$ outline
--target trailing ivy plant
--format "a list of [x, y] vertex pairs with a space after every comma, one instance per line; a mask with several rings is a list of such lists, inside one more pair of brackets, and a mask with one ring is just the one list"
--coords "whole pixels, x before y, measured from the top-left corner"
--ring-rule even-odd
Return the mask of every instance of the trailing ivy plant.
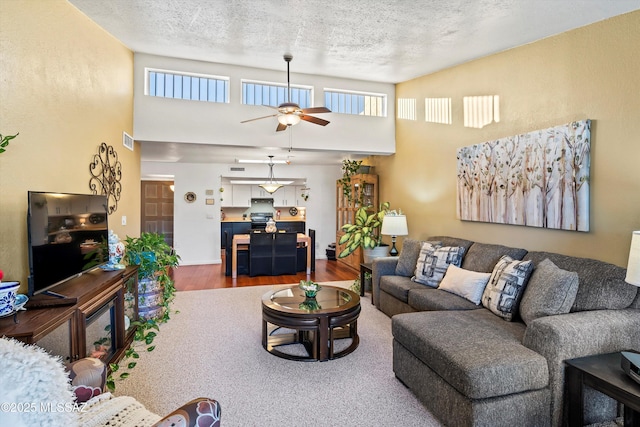
[[162, 315], [156, 318], [141, 319], [130, 323], [136, 328], [132, 344], [125, 352], [123, 357], [119, 363], [111, 363], [109, 367], [111, 372], [107, 380], [107, 386], [111, 392], [115, 389], [115, 379], [123, 380], [129, 376], [129, 371], [137, 365], [137, 360], [140, 356], [139, 351], [145, 351], [149, 352], [155, 350], [154, 340], [160, 330], [160, 325], [167, 322], [170, 318], [171, 312], [171, 305], [174, 299], [176, 290], [174, 282], [169, 273], [170, 269], [178, 266], [180, 259], [171, 246], [166, 243], [163, 235], [143, 232], [137, 239], [127, 236], [125, 242], [125, 257], [129, 265], [138, 265], [138, 279], [151, 278], [157, 280], [163, 290]]
[[154, 319], [148, 319], [131, 322], [136, 328], [132, 344], [126, 349], [122, 358], [118, 363], [109, 363], [110, 374], [107, 378], [106, 385], [109, 391], [113, 392], [116, 387], [116, 380], [123, 380], [129, 377], [130, 371], [136, 367], [138, 358], [140, 357], [139, 351], [145, 351], [150, 352], [155, 349], [154, 340], [157, 335], [157, 330], [159, 333], [159, 323], [163, 323], [167, 320], [158, 321]]
[[343, 177], [338, 181], [342, 186], [343, 194], [347, 199], [349, 205], [351, 205], [353, 201], [353, 197], [351, 183], [351, 177], [357, 173], [362, 163], [362, 160], [357, 161], [353, 160], [345, 159], [342, 161], [342, 165]]
[[4, 136], [0, 133], [0, 153], [2, 153], [6, 151], [6, 147], [9, 145], [9, 141], [15, 138], [19, 135], [19, 132], [14, 135], [8, 135]]

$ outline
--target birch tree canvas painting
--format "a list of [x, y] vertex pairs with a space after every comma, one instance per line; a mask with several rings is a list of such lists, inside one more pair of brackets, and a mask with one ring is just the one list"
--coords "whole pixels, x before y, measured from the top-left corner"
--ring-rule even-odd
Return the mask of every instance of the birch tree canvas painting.
[[457, 152], [457, 213], [459, 219], [464, 220], [510, 224], [578, 231], [589, 231], [590, 120], [584, 120], [563, 125], [466, 147], [459, 148]]

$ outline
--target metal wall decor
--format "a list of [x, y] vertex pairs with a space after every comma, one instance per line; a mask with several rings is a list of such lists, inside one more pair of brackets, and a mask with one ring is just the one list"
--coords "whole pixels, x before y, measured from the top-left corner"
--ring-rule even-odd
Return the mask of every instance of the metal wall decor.
[[118, 155], [112, 146], [108, 146], [103, 141], [98, 148], [98, 154], [95, 154], [89, 167], [91, 175], [89, 186], [93, 194], [107, 195], [108, 213], [111, 214], [117, 210], [117, 206], [121, 196], [122, 186], [120, 181], [122, 177], [121, 164], [118, 159]]

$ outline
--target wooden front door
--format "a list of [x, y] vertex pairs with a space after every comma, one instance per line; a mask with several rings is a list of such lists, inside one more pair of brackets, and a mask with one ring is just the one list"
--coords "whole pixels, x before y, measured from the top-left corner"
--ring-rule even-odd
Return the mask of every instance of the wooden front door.
[[167, 243], [173, 247], [173, 232], [174, 226], [173, 221], [174, 199], [174, 194], [170, 187], [174, 183], [170, 181], [141, 181], [141, 231], [145, 232], [163, 234]]

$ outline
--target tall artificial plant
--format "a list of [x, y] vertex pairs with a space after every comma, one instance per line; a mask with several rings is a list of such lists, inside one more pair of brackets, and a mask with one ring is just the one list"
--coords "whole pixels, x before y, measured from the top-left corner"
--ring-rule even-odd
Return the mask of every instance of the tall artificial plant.
[[383, 202], [377, 212], [369, 213], [366, 207], [361, 207], [356, 211], [354, 224], [344, 224], [341, 229], [345, 233], [339, 240], [339, 245], [345, 245], [343, 250], [338, 254], [339, 258], [343, 258], [348, 256], [359, 248], [366, 249], [373, 249], [381, 244], [382, 237], [379, 231], [385, 214], [389, 212], [390, 202]]

